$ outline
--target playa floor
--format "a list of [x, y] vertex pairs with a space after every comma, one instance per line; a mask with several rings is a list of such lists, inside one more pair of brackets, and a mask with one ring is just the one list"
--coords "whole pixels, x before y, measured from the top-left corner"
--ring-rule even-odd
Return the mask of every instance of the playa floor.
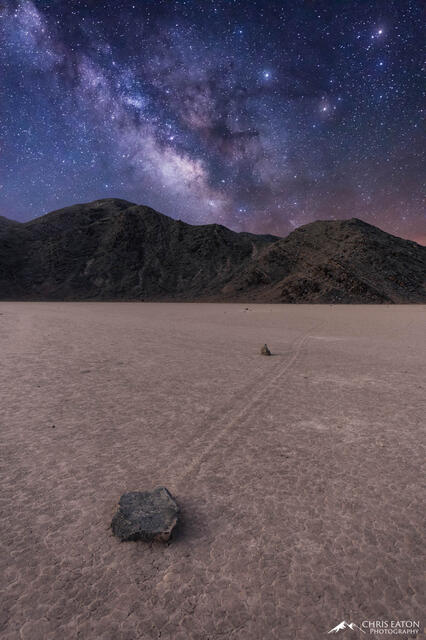
[[[220, 304], [74, 303], [0, 303], [1, 483], [1, 600], [0, 637], [4, 640], [100, 639], [105, 640], [315, 640], [328, 637], [328, 631], [343, 620], [361, 625], [362, 621], [423, 620], [425, 530], [422, 521], [424, 455], [421, 445], [425, 393], [425, 306], [340, 306]], [[129, 490], [145, 490], [165, 485], [182, 507], [182, 524], [169, 544], [117, 541], [109, 527], [120, 494]], [[265, 341], [273, 353], [272, 358], [258, 355]], [[362, 637], [362, 633], [348, 630], [343, 636]]]

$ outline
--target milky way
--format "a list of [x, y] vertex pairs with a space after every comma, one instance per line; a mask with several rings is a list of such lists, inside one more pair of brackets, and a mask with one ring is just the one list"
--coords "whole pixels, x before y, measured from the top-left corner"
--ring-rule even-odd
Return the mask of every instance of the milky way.
[[70, 204], [114, 196], [149, 205], [166, 214], [196, 224], [219, 222], [234, 229], [286, 234], [295, 227], [316, 219], [359, 217], [397, 235], [426, 242], [424, 199], [425, 160], [422, 136], [422, 44], [424, 40], [422, 3], [405, 0], [298, 1], [210, 0], [85, 2], [75, 0], [0, 2], [1, 138], [0, 177], [0, 214], [23, 221]]

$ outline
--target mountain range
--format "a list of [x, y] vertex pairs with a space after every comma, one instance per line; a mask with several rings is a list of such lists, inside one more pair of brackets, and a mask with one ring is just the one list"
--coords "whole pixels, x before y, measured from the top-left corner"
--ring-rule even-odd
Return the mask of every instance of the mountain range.
[[0, 216], [0, 298], [15, 300], [108, 300], [221, 301], [303, 303], [426, 303], [426, 248], [414, 242], [396, 237], [358, 219], [318, 221], [299, 227], [285, 238], [232, 231], [218, 224], [194, 226], [161, 214], [148, 207], [117, 199], [103, 199], [58, 210], [22, 224]]

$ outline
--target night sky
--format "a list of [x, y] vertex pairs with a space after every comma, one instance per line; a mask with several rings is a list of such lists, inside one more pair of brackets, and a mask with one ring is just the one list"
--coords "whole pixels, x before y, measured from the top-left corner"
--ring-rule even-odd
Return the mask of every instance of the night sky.
[[117, 197], [148, 205], [168, 215], [196, 224], [219, 222], [233, 229], [286, 234], [297, 226], [318, 219], [359, 217], [392, 233], [426, 243], [424, 134], [423, 123], [424, 4], [420, 1], [396, 0], [268, 0], [137, 0], [129, 1], [27, 0], [15, 2], [0, 1], [0, 215], [25, 221], [57, 208], [101, 198]]

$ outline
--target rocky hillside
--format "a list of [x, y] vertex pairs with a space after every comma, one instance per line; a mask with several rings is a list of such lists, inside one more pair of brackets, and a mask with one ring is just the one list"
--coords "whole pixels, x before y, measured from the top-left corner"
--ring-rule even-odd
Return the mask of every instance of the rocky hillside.
[[238, 285], [244, 292], [248, 286], [258, 301], [328, 303], [383, 303], [426, 302], [426, 248], [414, 242], [398, 238], [360, 220], [354, 218], [349, 220], [329, 221], [318, 221], [298, 228], [287, 237], [276, 241], [265, 249], [254, 264], [241, 274], [242, 278]]
[[392, 236], [357, 219], [342, 221], [319, 221], [299, 228], [285, 238], [234, 232], [220, 225], [192, 226], [160, 214], [149, 208], [114, 198], [70, 207], [53, 212], [24, 224], [20, 224], [0, 217], [0, 299], [82, 300], [86, 299], [125, 300], [232, 300], [268, 302], [330, 302], [351, 303], [426, 302], [426, 247]]

